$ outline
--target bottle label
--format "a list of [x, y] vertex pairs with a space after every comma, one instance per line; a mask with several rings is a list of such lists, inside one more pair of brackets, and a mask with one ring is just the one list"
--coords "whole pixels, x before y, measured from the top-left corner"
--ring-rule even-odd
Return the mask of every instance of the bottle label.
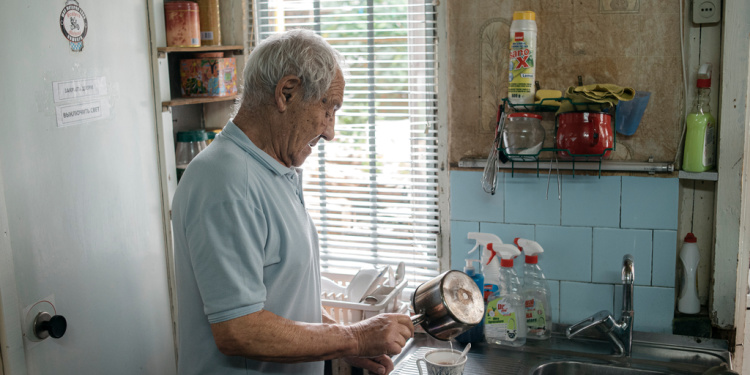
[[518, 325], [516, 320], [519, 315], [509, 302], [507, 298], [503, 297], [504, 298], [494, 299], [489, 302], [487, 306], [485, 318], [485, 336], [507, 341], [515, 341], [518, 337], [517, 329]]
[[704, 139], [704, 149], [703, 158], [702, 162], [704, 167], [710, 167], [714, 165], [715, 159], [715, 125], [709, 121], [707, 124]]
[[498, 286], [493, 284], [484, 284], [483, 297], [485, 302], [487, 302], [492, 295], [498, 292]]
[[534, 32], [514, 32], [513, 40], [510, 43], [509, 70], [509, 78], [508, 95], [511, 100], [516, 99], [517, 102], [521, 99], [532, 97], [535, 73], [535, 63], [534, 58], [536, 50], [536, 44]]
[[532, 335], [544, 335], [546, 330], [546, 317], [544, 307], [542, 303], [534, 298], [530, 298], [525, 301], [526, 319], [529, 331], [527, 332]]

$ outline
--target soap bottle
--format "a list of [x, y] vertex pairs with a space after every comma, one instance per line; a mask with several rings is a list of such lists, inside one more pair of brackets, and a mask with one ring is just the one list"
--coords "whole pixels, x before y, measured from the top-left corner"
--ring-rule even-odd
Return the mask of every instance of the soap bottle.
[[683, 268], [683, 276], [680, 296], [678, 302], [678, 311], [687, 314], [697, 314], [700, 310], [700, 305], [697, 293], [697, 284], [696, 273], [698, 264], [700, 259], [697, 244], [697, 239], [693, 233], [688, 233], [685, 238], [680, 254], [680, 258]]
[[698, 73], [697, 88], [697, 94], [691, 112], [686, 119], [686, 130], [682, 169], [689, 172], [703, 172], [712, 169], [715, 164], [716, 140], [716, 121], [710, 112], [711, 64], [706, 63], [701, 66]]
[[547, 281], [543, 272], [538, 264], [538, 254], [543, 252], [542, 247], [537, 242], [521, 238], [515, 238], [514, 242], [525, 255], [523, 294], [525, 301], [525, 310], [528, 329], [527, 338], [541, 340], [549, 339], [551, 335], [551, 317], [550, 300], [551, 292]]
[[[501, 244], [489, 243], [483, 253], [483, 263], [486, 271], [493, 270], [485, 273], [485, 283], [496, 283], [498, 289], [489, 295], [485, 313], [484, 325], [485, 341], [492, 344], [512, 346], [521, 346], [525, 344], [526, 340], [527, 329], [524, 306], [524, 301], [521, 290], [520, 281], [513, 267], [513, 259], [521, 253], [515, 246], [507, 244]], [[496, 254], [501, 258], [499, 263]]]

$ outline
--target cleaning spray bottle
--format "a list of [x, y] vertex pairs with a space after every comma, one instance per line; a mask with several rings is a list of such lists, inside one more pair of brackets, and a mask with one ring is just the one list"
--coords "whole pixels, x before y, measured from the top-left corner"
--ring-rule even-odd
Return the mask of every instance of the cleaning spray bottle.
[[538, 254], [543, 252], [542, 247], [537, 242], [521, 238], [515, 238], [514, 242], [525, 255], [523, 295], [525, 299], [525, 308], [528, 331], [527, 338], [542, 340], [550, 339], [551, 334], [551, 317], [550, 300], [551, 292], [547, 281], [538, 263]]
[[716, 139], [716, 121], [710, 112], [711, 63], [702, 65], [699, 69], [697, 83], [697, 93], [691, 113], [686, 117], [686, 133], [682, 169], [689, 172], [702, 172], [712, 169], [715, 163]]
[[468, 232], [468, 238], [476, 241], [476, 245], [470, 250], [468, 254], [472, 253], [481, 245], [483, 248], [481, 257], [482, 261], [482, 272], [484, 280], [484, 284], [479, 290], [483, 290], [483, 294], [485, 305], [490, 295], [498, 290], [497, 280], [499, 277], [499, 267], [495, 267], [489, 266], [489, 261], [491, 258], [494, 250], [488, 250], [488, 247], [492, 248], [493, 244], [503, 244], [502, 240], [494, 234], [477, 232]]
[[[527, 327], [524, 308], [524, 300], [522, 295], [520, 281], [513, 267], [513, 259], [521, 253], [515, 246], [501, 243], [490, 243], [486, 247], [482, 257], [485, 270], [485, 285], [496, 283], [498, 290], [490, 292], [486, 307], [484, 323], [485, 341], [491, 344], [513, 346], [523, 346], [526, 341]], [[498, 262], [497, 256], [502, 259]]]
[[[481, 261], [478, 259], [468, 259], [467, 257], [464, 272], [471, 277], [483, 293], [484, 300], [486, 305], [487, 298], [492, 290], [497, 290], [497, 284], [485, 284], [484, 282], [486, 279], [483, 273], [488, 271], [486, 266], [482, 266], [481, 272], [477, 272], [472, 263]], [[495, 234], [476, 232], [469, 232], [467, 237], [476, 241], [474, 247], [467, 253], [472, 255], [481, 245], [485, 248], [491, 245], [493, 241], [496, 243], [503, 243]], [[457, 342], [465, 344], [470, 342], [475, 343], [484, 341], [484, 330], [483, 321], [468, 331], [456, 337]], [[492, 279], [498, 277], [491, 271], [489, 271]]]

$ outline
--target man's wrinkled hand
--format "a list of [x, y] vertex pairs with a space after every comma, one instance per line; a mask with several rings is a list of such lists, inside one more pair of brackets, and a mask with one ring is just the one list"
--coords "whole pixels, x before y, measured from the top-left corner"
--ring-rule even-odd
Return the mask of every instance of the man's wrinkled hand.
[[409, 338], [413, 336], [414, 327], [409, 316], [402, 314], [381, 314], [350, 326], [357, 342], [357, 357], [374, 357], [382, 355], [392, 355], [399, 354]]

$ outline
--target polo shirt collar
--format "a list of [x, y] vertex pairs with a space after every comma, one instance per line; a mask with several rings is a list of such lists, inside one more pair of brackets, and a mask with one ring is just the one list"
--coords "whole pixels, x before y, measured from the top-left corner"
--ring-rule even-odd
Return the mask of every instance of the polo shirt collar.
[[299, 168], [293, 167], [290, 168], [285, 166], [255, 145], [240, 128], [234, 124], [230, 119], [220, 135], [227, 137], [268, 169], [278, 175], [297, 175], [299, 172]]

